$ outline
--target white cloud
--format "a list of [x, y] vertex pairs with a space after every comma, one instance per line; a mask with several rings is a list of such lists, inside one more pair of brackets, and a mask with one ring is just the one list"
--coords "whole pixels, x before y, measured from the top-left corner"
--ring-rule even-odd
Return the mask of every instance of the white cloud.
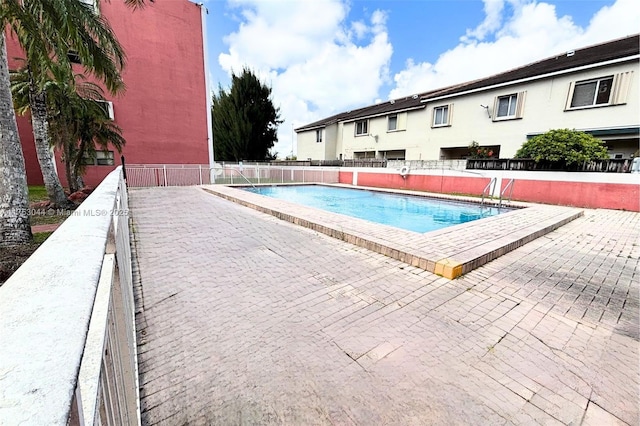
[[637, 6], [637, 0], [617, 0], [613, 5], [605, 7], [595, 14], [587, 27], [583, 28], [575, 24], [570, 16], [558, 17], [554, 5], [545, 2], [512, 0], [506, 1], [512, 8], [505, 8], [502, 0], [485, 0], [485, 20], [474, 29], [467, 30], [459, 44], [441, 55], [435, 63], [407, 61], [405, 69], [393, 75], [396, 86], [390, 93], [389, 97], [394, 98], [422, 92], [491, 75], [546, 58], [557, 53], [590, 45], [637, 33], [640, 19], [640, 10]]
[[486, 16], [483, 22], [474, 29], [468, 29], [463, 39], [476, 39], [480, 40], [484, 39], [487, 34], [496, 30], [500, 27], [502, 20], [502, 13], [504, 6], [504, 0], [484, 0], [484, 11]]
[[389, 81], [389, 65], [392, 53], [392, 47], [388, 39], [385, 13], [381, 11], [372, 12], [367, 21], [346, 22], [349, 10], [346, 2], [341, 0], [292, 1], [288, 0], [235, 0], [229, 3], [240, 9], [239, 28], [224, 38], [230, 49], [218, 57], [218, 62], [225, 71], [238, 73], [245, 65], [255, 71], [263, 81], [272, 87], [274, 104], [281, 108], [281, 117], [286, 120], [279, 128], [279, 141], [274, 148], [282, 157], [291, 153], [292, 124], [297, 127], [352, 107], [358, 107], [369, 104], [379, 97], [379, 91], [383, 84]]

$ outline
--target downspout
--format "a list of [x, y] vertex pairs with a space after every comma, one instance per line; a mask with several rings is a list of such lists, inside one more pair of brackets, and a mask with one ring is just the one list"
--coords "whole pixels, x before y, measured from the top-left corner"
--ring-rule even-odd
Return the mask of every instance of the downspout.
[[201, 23], [203, 43], [203, 51], [204, 73], [205, 78], [206, 100], [207, 112], [206, 110], [208, 157], [210, 170], [213, 170], [214, 164], [213, 133], [212, 130], [212, 122], [211, 118], [212, 102], [210, 86], [209, 57], [208, 51], [206, 17], [208, 11], [204, 5], [204, 3], [197, 3], [201, 10]]

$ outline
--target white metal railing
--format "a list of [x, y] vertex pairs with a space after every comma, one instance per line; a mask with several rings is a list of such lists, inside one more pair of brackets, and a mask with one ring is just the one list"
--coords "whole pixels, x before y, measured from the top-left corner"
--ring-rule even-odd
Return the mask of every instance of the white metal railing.
[[[515, 184], [515, 179], [510, 179], [506, 186], [504, 188], [500, 193], [499, 206], [500, 208], [502, 205], [503, 201], [510, 202], [512, 198], [514, 186]], [[508, 189], [509, 191], [510, 189], [508, 197], [507, 196], [506, 200], [504, 196]]]
[[481, 198], [481, 205], [484, 205], [484, 201], [486, 196], [492, 196], [495, 190], [497, 179], [496, 177], [493, 177], [483, 190]]
[[466, 168], [467, 160], [387, 160], [387, 168], [399, 169], [406, 165], [412, 170], [442, 170], [440, 169], [449, 170], [465, 170]]
[[140, 425], [139, 395], [129, 232], [127, 192], [121, 169], [119, 168], [110, 174], [68, 219], [42, 245], [0, 289], [0, 420], [0, 424], [95, 425]]
[[126, 165], [127, 183], [129, 187], [182, 186], [209, 184], [247, 184], [292, 183], [339, 183], [339, 167], [316, 167], [284, 166], [260, 165], [222, 164], [211, 167], [204, 165]]

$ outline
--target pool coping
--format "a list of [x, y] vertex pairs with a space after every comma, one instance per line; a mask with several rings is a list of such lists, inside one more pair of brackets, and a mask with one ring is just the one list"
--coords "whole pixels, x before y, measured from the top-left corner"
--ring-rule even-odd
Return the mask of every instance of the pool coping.
[[[562, 226], [584, 214], [584, 210], [570, 207], [511, 202], [503, 205], [517, 209], [505, 213], [425, 233], [418, 233], [354, 218], [261, 195], [239, 189], [248, 185], [201, 185], [202, 189], [208, 193], [284, 220], [387, 256], [449, 279], [454, 279]], [[480, 203], [479, 198], [414, 191], [335, 184], [321, 184], [328, 186], [362, 189], [433, 198]], [[496, 204], [496, 200], [485, 200], [489, 204]]]

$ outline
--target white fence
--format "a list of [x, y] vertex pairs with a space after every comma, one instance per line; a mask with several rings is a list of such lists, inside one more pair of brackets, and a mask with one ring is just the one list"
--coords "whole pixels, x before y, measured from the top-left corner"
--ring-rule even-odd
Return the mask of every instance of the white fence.
[[387, 168], [400, 169], [404, 166], [408, 166], [412, 170], [465, 170], [466, 168], [467, 160], [387, 160]]
[[122, 172], [118, 167], [14, 274], [0, 289], [0, 424], [77, 425], [140, 425], [137, 364], [127, 194]]
[[210, 184], [263, 184], [286, 183], [337, 183], [339, 179], [339, 168], [333, 167], [309, 167], [287, 166], [225, 164], [211, 168], [207, 165], [127, 165], [126, 170], [128, 187], [183, 186]]

